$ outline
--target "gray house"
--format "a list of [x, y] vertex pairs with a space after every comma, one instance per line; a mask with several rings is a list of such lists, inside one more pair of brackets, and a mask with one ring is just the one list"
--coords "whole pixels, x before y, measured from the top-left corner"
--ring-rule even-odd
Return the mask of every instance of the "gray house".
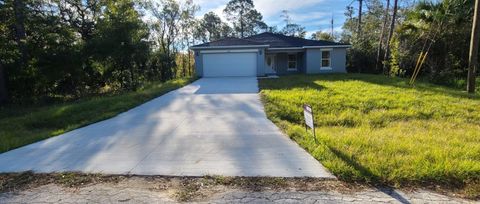
[[298, 73], [312, 74], [321, 73], [341, 73], [346, 72], [346, 50], [351, 45], [326, 41], [310, 40], [278, 34], [268, 33], [264, 33], [241, 39], [235, 38], [227, 38], [190, 47], [194, 51], [195, 59], [195, 67], [198, 77], [248, 76], [284, 75]]

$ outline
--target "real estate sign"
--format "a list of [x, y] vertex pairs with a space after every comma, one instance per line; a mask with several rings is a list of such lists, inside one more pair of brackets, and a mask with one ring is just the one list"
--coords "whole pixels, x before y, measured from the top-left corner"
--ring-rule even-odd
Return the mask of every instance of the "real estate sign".
[[311, 106], [306, 104], [303, 107], [304, 112], [305, 126], [306, 130], [307, 130], [309, 126], [312, 129], [315, 142], [318, 143], [316, 138], [315, 129], [313, 114], [313, 110]]
[[306, 104], [305, 104], [303, 108], [304, 109], [304, 113], [305, 125], [313, 129], [314, 129], [314, 127], [313, 112], [311, 107], [312, 106], [310, 106]]

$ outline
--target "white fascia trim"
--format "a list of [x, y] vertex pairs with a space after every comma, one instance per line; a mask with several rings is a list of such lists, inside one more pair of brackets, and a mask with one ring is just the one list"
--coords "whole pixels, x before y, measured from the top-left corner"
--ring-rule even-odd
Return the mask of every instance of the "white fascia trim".
[[257, 52], [260, 50], [256, 49], [243, 49], [241, 50], [208, 50], [200, 51], [201, 54], [216, 53], [246, 53]]
[[299, 47], [287, 47], [285, 48], [268, 48], [268, 50], [300, 50], [305, 48]]
[[331, 46], [303, 46], [303, 48], [308, 49], [323, 48], [350, 48], [353, 46], [349, 45], [335, 45]]
[[217, 46], [199, 47], [191, 47], [189, 48], [193, 50], [204, 49], [226, 49], [243, 48], [265, 48], [270, 46], [268, 45], [240, 45], [236, 46]]
[[269, 47], [271, 46], [269, 45], [240, 45], [236, 46], [219, 46], [199, 47], [190, 47], [189, 49], [193, 50], [206, 49], [222, 49], [222, 48], [226, 49], [245, 48], [267, 48], [270, 50], [297, 50], [306, 49], [325, 48], [350, 48], [353, 46], [349, 45], [342, 45], [322, 46], [312, 46], [294, 47], [276, 48], [268, 48]]

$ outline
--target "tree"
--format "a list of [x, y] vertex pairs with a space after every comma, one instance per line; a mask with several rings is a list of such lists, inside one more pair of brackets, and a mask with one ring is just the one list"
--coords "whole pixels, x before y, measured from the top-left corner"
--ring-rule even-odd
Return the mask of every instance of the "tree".
[[222, 32], [222, 26], [224, 26], [223, 22], [222, 22], [220, 17], [213, 12], [210, 12], [205, 14], [201, 22], [201, 32], [205, 37], [204, 36], [205, 41], [212, 41], [217, 40], [223, 37]]
[[222, 22], [220, 30], [221, 35], [220, 33], [221, 38], [230, 37], [233, 35], [234, 31], [227, 23], [223, 22]]
[[14, 47], [10, 36], [12, 35], [11, 30], [12, 29], [8, 29], [11, 22], [6, 19], [11, 19], [10, 15], [11, 13], [7, 7], [6, 3], [0, 0], [0, 19], [4, 19], [0, 23], [0, 43], [1, 47], [0, 52], [0, 104], [1, 104], [9, 100], [8, 94], [7, 85], [6, 69], [5, 68], [4, 63], [8, 63], [8, 61], [13, 61], [12, 56], [14, 52], [12, 48]]
[[375, 64], [376, 48], [378, 44], [378, 33], [380, 33], [381, 26], [383, 19], [384, 8], [382, 3], [378, 0], [370, 0], [364, 1], [367, 9], [362, 12], [362, 32], [360, 36], [358, 33], [358, 15], [354, 15], [354, 11], [352, 7], [348, 6], [345, 14], [347, 18], [343, 26], [343, 31], [339, 40], [341, 42], [352, 44], [352, 48], [347, 50], [348, 54], [347, 66], [347, 70], [351, 72], [355, 71], [365, 73], [378, 73], [375, 69]]
[[2, 64], [0, 62], [0, 104], [4, 103], [4, 102], [8, 101], [8, 94], [6, 84], [6, 78], [4, 69]]
[[292, 20], [287, 10], [283, 10], [281, 16], [284, 20], [285, 24], [284, 28], [279, 32], [281, 33], [288, 36], [292, 36], [296, 37], [305, 38], [306, 32], [305, 27], [302, 26], [294, 23], [292, 23]]
[[474, 16], [473, 18], [471, 36], [470, 44], [469, 59], [468, 79], [467, 86], [467, 91], [470, 93], [475, 93], [476, 77], [476, 71], [478, 67], [478, 52], [480, 33], [480, 5], [479, 0], [475, 0]]
[[58, 16], [60, 19], [60, 23], [77, 33], [81, 37], [77, 42], [80, 46], [79, 51], [80, 65], [83, 72], [78, 74], [83, 75], [81, 81], [89, 86], [98, 86], [102, 84], [100, 77], [101, 73], [96, 70], [91, 59], [94, 54], [91, 52], [95, 49], [92, 44], [91, 39], [95, 37], [94, 34], [102, 34], [100, 33], [95, 33], [100, 17], [104, 12], [102, 12], [102, 7], [104, 8], [109, 1], [105, 0], [53, 0], [58, 11]]
[[188, 0], [184, 2], [181, 8], [181, 21], [180, 21], [182, 40], [183, 41], [182, 48], [187, 50], [186, 55], [182, 55], [182, 75], [184, 78], [187, 74], [190, 76], [192, 68], [191, 57], [191, 52], [189, 49], [193, 37], [195, 21], [195, 14], [200, 8], [194, 4], [192, 0]]
[[[398, 0], [394, 0], [393, 11], [390, 27], [389, 32], [386, 43], [386, 47], [385, 52], [384, 61], [388, 61], [390, 58], [390, 47], [393, 34], [395, 26], [396, 19], [398, 6]], [[383, 68], [383, 70], [384, 74], [388, 74], [389, 71], [387, 69], [387, 63], [384, 63]]]
[[275, 33], [281, 33], [278, 29], [278, 27], [276, 26], [269, 26], [268, 25], [267, 30], [266, 32]]
[[311, 37], [311, 39], [316, 40], [322, 40], [331, 41], [335, 41], [334, 36], [333, 36], [330, 34], [326, 32], [318, 31], [314, 33], [313, 33]]
[[146, 42], [149, 34], [146, 25], [141, 21], [139, 13], [135, 9], [133, 0], [116, 0], [108, 2], [105, 8], [104, 18], [99, 21], [98, 32], [103, 34], [94, 38], [97, 56], [97, 60], [108, 59], [102, 63], [106, 68], [106, 74], [123, 88], [130, 89], [135, 89], [138, 84], [138, 75], [142, 65], [146, 58], [149, 48]]
[[263, 21], [263, 16], [254, 8], [254, 4], [252, 0], [230, 0], [227, 4], [225, 9], [223, 10], [228, 20], [233, 21], [233, 29], [238, 37], [242, 38], [250, 36], [256, 34], [259, 28], [262, 29], [266, 29], [265, 25], [266, 25]]
[[[145, 80], [166, 80], [179, 76], [190, 75], [192, 70], [192, 55], [186, 52], [175, 56], [195, 42], [194, 27], [198, 24], [193, 13], [198, 9], [191, 0], [184, 1], [180, 4], [173, 0], [151, 1], [159, 4], [153, 9], [148, 9], [146, 2], [137, 0], [0, 0], [0, 56], [0, 102], [8, 98], [12, 103], [21, 102], [32, 102], [45, 99], [62, 97], [67, 100], [91, 94], [95, 94], [108, 89], [114, 91], [134, 88]], [[153, 18], [143, 18], [142, 13], [155, 11]], [[219, 33], [231, 33], [222, 23], [219, 29]], [[152, 24], [144, 23], [145, 19]]]
[[152, 13], [155, 20], [152, 26], [154, 31], [156, 32], [155, 41], [160, 48], [155, 53], [156, 59], [153, 61], [158, 64], [154, 66], [159, 68], [159, 74], [162, 80], [168, 80], [174, 78], [176, 73], [174, 69], [177, 67], [176, 60], [176, 56], [178, 49], [178, 44], [177, 40], [179, 36], [180, 31], [181, 13], [180, 6], [175, 0], [163, 0], [159, 2], [155, 1], [149, 1], [148, 9]]
[[19, 48], [20, 54], [21, 52], [21, 57], [19, 61], [20, 68], [23, 69], [27, 66], [29, 56], [28, 58], [28, 53], [27, 49], [26, 40], [25, 20], [25, 16], [26, 8], [24, 0], [14, 0], [13, 3], [13, 7], [15, 18], [15, 39]]
[[[391, 48], [391, 53], [389, 61], [380, 61], [385, 63], [390, 67], [389, 74], [404, 77], [417, 75], [434, 83], [461, 88], [465, 88], [469, 55], [468, 55], [471, 32], [472, 20], [474, 4], [474, 0], [445, 0], [436, 2], [430, 1], [424, 1], [416, 2], [411, 5], [399, 4], [405, 7], [398, 7], [397, 20], [397, 24], [390, 44]], [[414, 69], [419, 66], [422, 69]]]
[[381, 51], [383, 47], [384, 38], [385, 32], [387, 26], [389, 13], [390, 0], [387, 0], [386, 5], [384, 16], [384, 20], [382, 26], [381, 32], [380, 33], [379, 42], [377, 50], [377, 54], [375, 68], [377, 70], [380, 63]]
[[361, 36], [362, 26], [362, 12], [363, 4], [363, 0], [358, 0], [359, 2], [359, 6], [358, 11], [359, 9], [358, 18], [357, 29], [357, 33], [360, 37]]
[[62, 20], [77, 31], [85, 42], [92, 38], [93, 33], [96, 23], [101, 12], [101, 0], [54, 0], [58, 6], [59, 13]]

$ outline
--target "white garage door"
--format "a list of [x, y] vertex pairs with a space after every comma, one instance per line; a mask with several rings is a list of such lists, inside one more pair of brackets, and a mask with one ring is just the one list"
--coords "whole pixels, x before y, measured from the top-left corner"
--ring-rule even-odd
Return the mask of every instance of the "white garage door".
[[203, 54], [203, 77], [219, 77], [242, 76], [257, 76], [257, 54], [252, 52], [247, 53], [243, 52], [241, 53], [207, 53]]

